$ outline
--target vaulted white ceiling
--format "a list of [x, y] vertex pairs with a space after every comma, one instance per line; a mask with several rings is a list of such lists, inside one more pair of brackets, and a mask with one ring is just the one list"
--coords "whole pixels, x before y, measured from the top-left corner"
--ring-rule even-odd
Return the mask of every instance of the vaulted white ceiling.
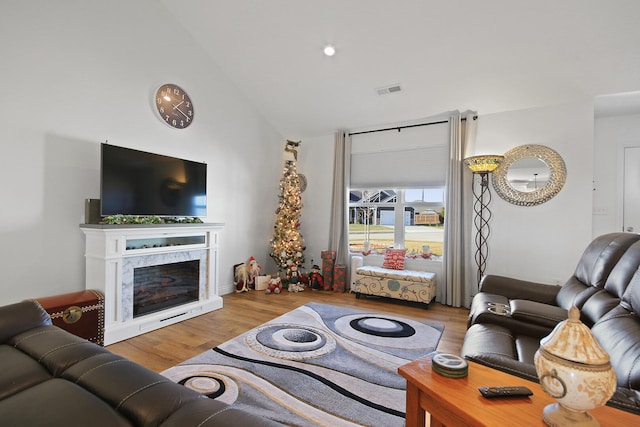
[[[423, 118], [449, 111], [472, 109], [484, 114], [540, 106], [593, 100], [599, 96], [640, 90], [640, 0], [268, 0], [161, 0], [168, 10], [276, 129], [286, 137], [306, 137], [329, 134], [340, 128], [353, 129]], [[402, 92], [380, 96], [375, 89], [399, 83]], [[338, 52], [332, 57], [323, 56], [322, 49], [327, 42], [333, 44]]]

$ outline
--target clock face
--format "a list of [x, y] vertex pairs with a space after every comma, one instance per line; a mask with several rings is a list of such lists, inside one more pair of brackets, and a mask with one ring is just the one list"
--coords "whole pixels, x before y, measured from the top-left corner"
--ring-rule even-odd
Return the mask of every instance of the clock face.
[[155, 102], [157, 110], [163, 121], [173, 128], [182, 129], [187, 127], [192, 123], [194, 115], [193, 105], [190, 98], [184, 90], [178, 86], [173, 84], [164, 84], [156, 91]]

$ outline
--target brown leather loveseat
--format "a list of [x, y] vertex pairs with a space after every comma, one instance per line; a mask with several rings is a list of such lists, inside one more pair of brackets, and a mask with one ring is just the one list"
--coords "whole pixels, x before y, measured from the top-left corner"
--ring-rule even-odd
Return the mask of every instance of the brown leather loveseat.
[[0, 426], [60, 426], [83, 425], [94, 427], [141, 426], [185, 427], [192, 426], [268, 426], [281, 425], [225, 404], [205, 397], [193, 391], [84, 339], [75, 336], [51, 324], [50, 316], [35, 302], [29, 301], [0, 307]]
[[499, 276], [487, 276], [483, 279], [480, 291], [473, 299], [469, 317], [469, 327], [466, 333], [461, 353], [467, 359], [534, 381], [538, 381], [533, 361], [535, 353], [540, 345], [540, 339], [549, 334], [555, 325], [566, 319], [568, 309], [575, 305], [581, 312], [581, 320], [588, 326], [602, 347], [609, 353], [617, 378], [617, 392], [607, 404], [640, 415], [640, 235], [629, 233], [611, 233], [596, 238], [585, 250], [572, 277], [561, 287], [530, 282]]

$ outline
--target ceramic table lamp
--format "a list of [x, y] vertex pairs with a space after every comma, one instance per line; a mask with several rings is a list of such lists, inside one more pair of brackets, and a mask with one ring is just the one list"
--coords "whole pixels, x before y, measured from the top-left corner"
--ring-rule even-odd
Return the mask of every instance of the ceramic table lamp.
[[543, 391], [559, 402], [546, 406], [543, 411], [543, 421], [550, 426], [599, 426], [598, 422], [586, 411], [605, 404], [613, 394], [616, 388], [616, 377], [608, 355], [602, 348], [585, 325], [580, 320], [580, 312], [575, 306], [569, 310], [568, 319], [558, 324], [550, 334], [541, 340], [541, 345], [534, 357], [535, 366]]

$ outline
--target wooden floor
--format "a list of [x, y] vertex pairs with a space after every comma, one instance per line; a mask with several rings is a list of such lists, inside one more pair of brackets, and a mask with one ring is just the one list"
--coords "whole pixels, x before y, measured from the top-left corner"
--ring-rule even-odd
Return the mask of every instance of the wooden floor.
[[159, 372], [199, 354], [224, 342], [263, 323], [309, 302], [315, 302], [355, 308], [382, 314], [393, 314], [416, 320], [438, 322], [446, 326], [437, 350], [446, 353], [459, 354], [466, 327], [468, 310], [463, 308], [454, 308], [432, 302], [427, 311], [420, 305], [372, 297], [355, 298], [354, 294], [342, 294], [330, 292], [304, 290], [299, 293], [284, 292], [278, 295], [267, 295], [261, 291], [225, 295], [222, 309], [120, 342], [106, 347], [112, 352], [123, 356], [155, 371]]

